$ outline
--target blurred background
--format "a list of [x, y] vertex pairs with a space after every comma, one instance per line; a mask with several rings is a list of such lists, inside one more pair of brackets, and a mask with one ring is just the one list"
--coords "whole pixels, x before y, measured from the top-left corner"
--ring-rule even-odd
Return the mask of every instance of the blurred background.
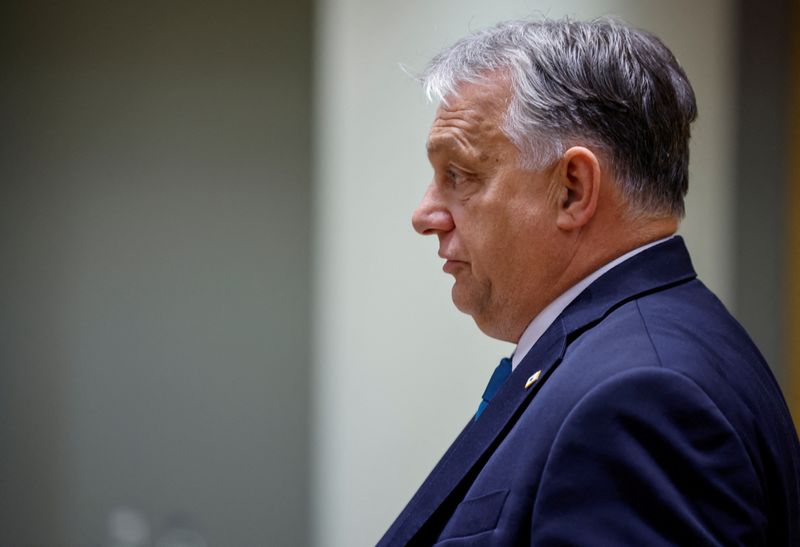
[[509, 354], [512, 346], [488, 339], [450, 303], [450, 278], [441, 273], [434, 240], [424, 240], [412, 232], [409, 218], [430, 177], [423, 146], [434, 109], [411, 78], [438, 50], [473, 30], [508, 18], [613, 15], [658, 34], [674, 51], [695, 87], [701, 113], [693, 132], [690, 192], [683, 229], [699, 274], [750, 331], [781, 382], [796, 417], [800, 411], [800, 255], [800, 160], [790, 152], [800, 146], [800, 46], [790, 32], [800, 21], [792, 1], [513, 0], [410, 0], [404, 3], [358, 0], [55, 2], [10, 0], [0, 6], [0, 547], [354, 546], [375, 544], [472, 413], [498, 356]]

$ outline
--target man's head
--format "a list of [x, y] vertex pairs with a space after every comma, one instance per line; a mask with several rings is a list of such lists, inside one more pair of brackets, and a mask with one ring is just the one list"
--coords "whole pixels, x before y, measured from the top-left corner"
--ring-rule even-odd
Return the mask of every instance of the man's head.
[[413, 219], [418, 232], [440, 236], [440, 255], [448, 259], [444, 269], [455, 276], [453, 299], [459, 309], [473, 316], [485, 333], [514, 342], [530, 319], [561, 292], [607, 261], [638, 245], [673, 232], [684, 211], [683, 199], [688, 185], [688, 138], [696, 110], [693, 91], [677, 61], [659, 39], [611, 20], [599, 20], [587, 23], [570, 21], [508, 22], [467, 37], [435, 57], [422, 78], [429, 97], [441, 101], [427, 144], [435, 177]]
[[616, 178], [633, 211], [639, 213], [667, 213], [682, 216], [684, 212], [683, 198], [687, 192], [690, 125], [697, 115], [694, 93], [682, 69], [670, 51], [658, 38], [610, 19], [600, 19], [590, 22], [560, 21], [512, 21], [481, 31], [461, 40], [432, 60], [423, 77], [426, 92], [431, 100], [446, 101], [464, 83], [481, 81], [499, 72], [505, 72], [510, 80], [512, 92], [502, 124], [503, 131], [523, 153], [522, 159], [527, 167], [542, 168], [555, 160], [572, 144], [590, 145], [604, 152], [616, 172]]

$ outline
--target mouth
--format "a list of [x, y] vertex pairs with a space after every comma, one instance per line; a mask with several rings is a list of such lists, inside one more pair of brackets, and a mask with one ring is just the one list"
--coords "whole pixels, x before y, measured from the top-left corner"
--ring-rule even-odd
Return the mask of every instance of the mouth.
[[451, 259], [447, 259], [444, 264], [442, 268], [445, 273], [454, 274], [461, 269], [467, 266], [467, 262], [456, 260]]

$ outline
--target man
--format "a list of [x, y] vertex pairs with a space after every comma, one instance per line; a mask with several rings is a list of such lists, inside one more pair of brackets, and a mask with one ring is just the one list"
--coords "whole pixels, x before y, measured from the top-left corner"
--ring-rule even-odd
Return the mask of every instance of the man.
[[769, 368], [746, 334], [696, 276], [677, 230], [687, 189], [688, 141], [696, 110], [693, 90], [671, 52], [656, 38], [610, 19], [585, 23], [568, 21], [508, 22], [465, 38], [434, 59], [423, 77], [426, 91], [441, 102], [427, 140], [434, 177], [412, 221], [418, 233], [437, 236], [445, 271], [455, 278], [451, 298], [487, 335], [518, 344], [514, 353], [497, 367], [478, 410], [378, 545], [559, 545], [644, 546], [671, 545], [800, 545], [800, 450], [791, 417]]

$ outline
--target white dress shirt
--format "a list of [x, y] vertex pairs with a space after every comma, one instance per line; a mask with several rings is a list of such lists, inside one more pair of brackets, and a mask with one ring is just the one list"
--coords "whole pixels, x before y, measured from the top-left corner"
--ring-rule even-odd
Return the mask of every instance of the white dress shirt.
[[670, 239], [675, 236], [670, 236], [665, 238], [643, 245], [609, 262], [574, 285], [551, 302], [532, 320], [521, 336], [512, 357], [512, 370], [519, 364], [542, 335], [570, 303], [576, 298], [594, 281], [609, 270], [641, 252], [647, 249]]

